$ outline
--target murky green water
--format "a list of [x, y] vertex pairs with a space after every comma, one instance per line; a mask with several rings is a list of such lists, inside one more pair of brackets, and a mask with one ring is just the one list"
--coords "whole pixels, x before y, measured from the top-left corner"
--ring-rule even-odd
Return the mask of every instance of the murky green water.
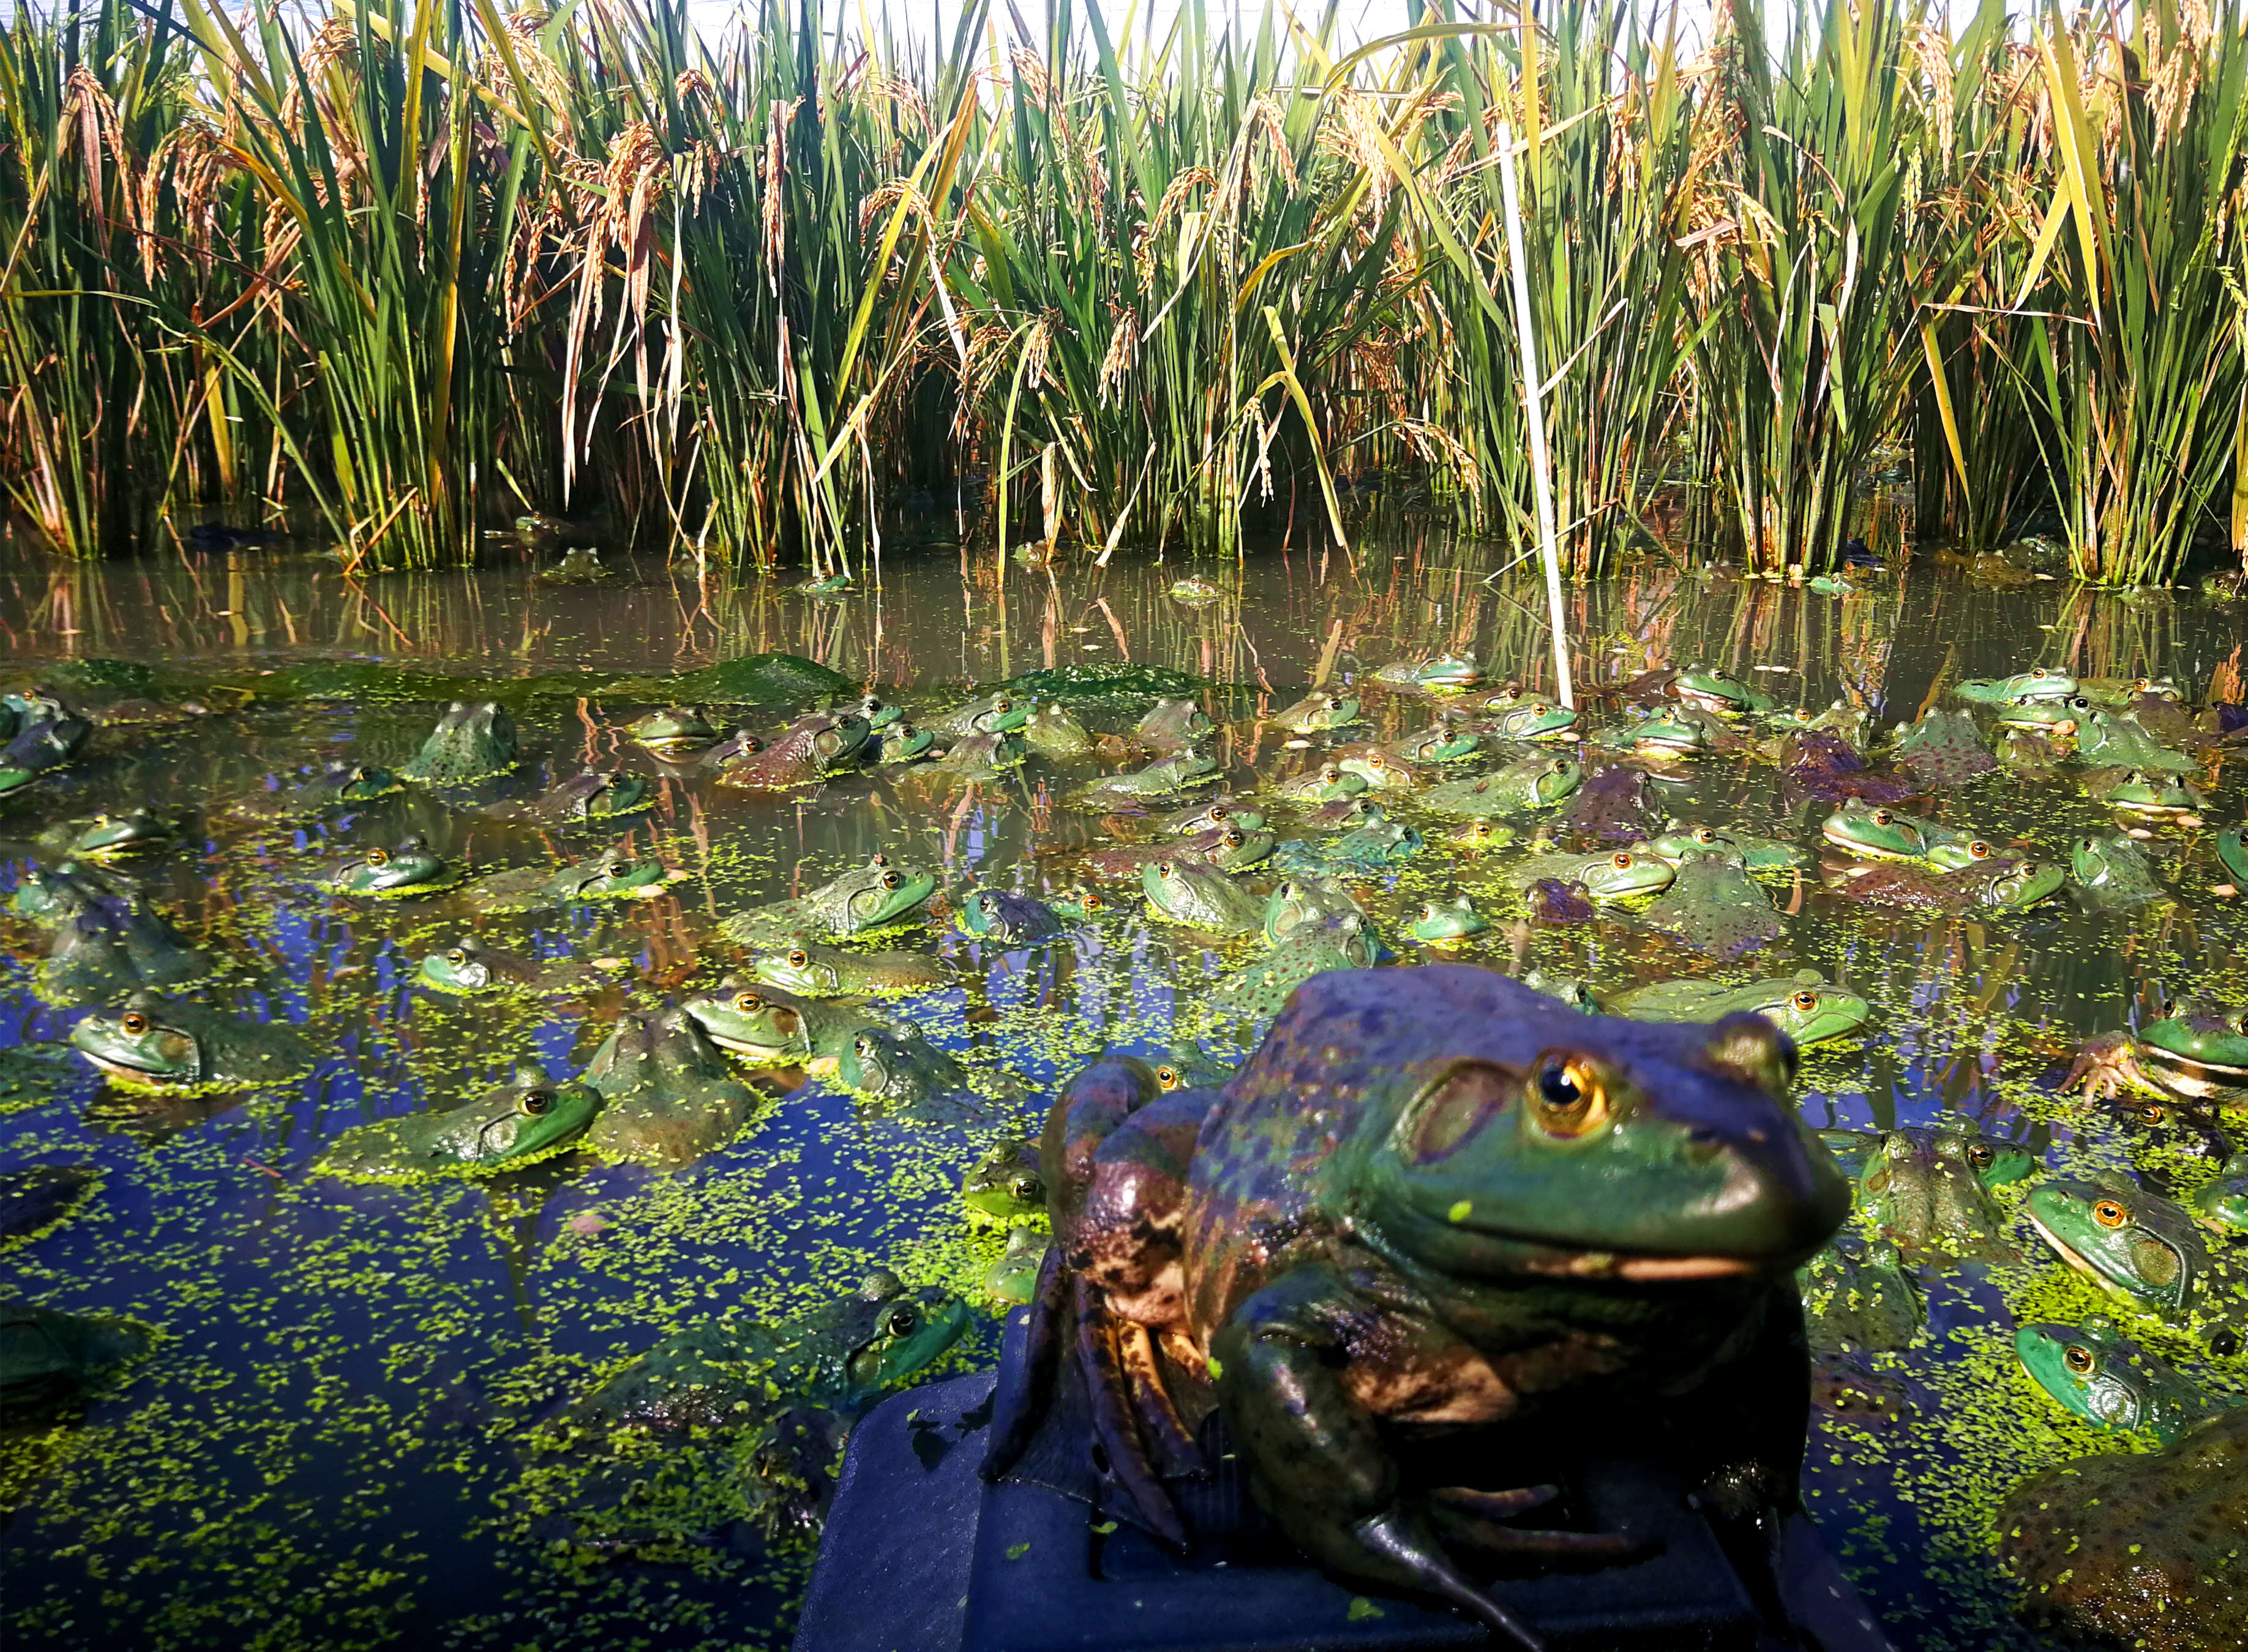
[[[302, 831], [227, 822], [216, 805], [332, 759], [403, 760], [441, 709], [427, 703], [268, 703], [181, 730], [99, 734], [87, 760], [3, 806], [9, 881], [52, 820], [137, 802], [205, 811], [186, 845], [140, 868], [192, 940], [226, 959], [213, 1001], [299, 1025], [322, 1053], [305, 1082], [152, 1111], [110, 1092], [84, 1063], [0, 1099], [0, 1163], [88, 1162], [104, 1176], [73, 1222], [0, 1258], [4, 1288], [58, 1308], [132, 1316], [162, 1331], [156, 1355], [100, 1392], [79, 1426], [9, 1440], [0, 1454], [11, 1644], [68, 1648], [223, 1646], [710, 1646], [783, 1642], [805, 1556], [712, 1555], [696, 1570], [575, 1565], [549, 1545], [515, 1450], [527, 1423], [675, 1326], [728, 1310], [778, 1317], [832, 1299], [874, 1262], [969, 1292], [998, 1247], [961, 1220], [957, 1181], [994, 1134], [885, 1121], [817, 1080], [790, 1089], [736, 1145], [673, 1176], [559, 1159], [511, 1176], [396, 1189], [307, 1176], [321, 1147], [354, 1122], [470, 1099], [525, 1054], [575, 1072], [619, 1010], [713, 983], [735, 960], [718, 919], [812, 885], [876, 851], [939, 869], [949, 887], [1066, 888], [1100, 822], [1059, 805], [1097, 765], [1031, 763], [1008, 782], [956, 792], [860, 777], [778, 798], [727, 792], [653, 761], [622, 738], [639, 703], [541, 699], [518, 714], [530, 761], [511, 790], [611, 763], [650, 775], [661, 801], [628, 834], [694, 874], [660, 900], [597, 916], [473, 919], [450, 899], [352, 906], [319, 887], [334, 861], [414, 830], [477, 871], [545, 862], [550, 842], [416, 794]], [[245, 555], [77, 569], [12, 560], [0, 569], [0, 634], [17, 681], [58, 661], [106, 656], [233, 674], [315, 658], [386, 661], [426, 672], [505, 676], [564, 669], [684, 670], [764, 649], [801, 652], [924, 709], [956, 703], [961, 685], [1073, 661], [1165, 664], [1235, 687], [1210, 704], [1230, 715], [1298, 698], [1325, 653], [1347, 672], [1443, 649], [1474, 649], [1495, 678], [1546, 676], [1537, 588], [1479, 585], [1490, 552], [1436, 537], [1324, 559], [1273, 554], [1216, 573], [1223, 599], [1191, 608], [1166, 594], [1177, 567], [1056, 572], [936, 559], [891, 567], [882, 593], [822, 603], [766, 585], [646, 572], [609, 588], [554, 587], [516, 566], [346, 584], [320, 565]], [[1813, 1121], [1868, 1127], [1962, 1114], [2070, 1166], [2128, 1167], [2149, 1155], [2049, 1086], [2078, 1038], [2125, 1024], [2142, 995], [2243, 991], [2241, 901], [2219, 898], [2207, 833], [2164, 827], [2149, 845], [2180, 901], [2143, 917], [2094, 916], [2060, 899], [2018, 918], [1937, 921], [1855, 906], [1805, 881], [1780, 940], [1733, 974], [1817, 967], [1874, 1002], [1867, 1037], [1811, 1055], [1804, 1107]], [[1923, 574], [1868, 601], [1658, 575], [1571, 593], [1580, 680], [1709, 658], [1814, 708], [1847, 695], [1891, 723], [1913, 716], [1939, 682], [2053, 662], [2091, 675], [2172, 675], [2193, 699], [2241, 697], [2238, 620], [2183, 600], [2128, 605], [2047, 584], [1981, 592]], [[2035, 1466], [2121, 1443], [2090, 1434], [2042, 1400], [2012, 1366], [2014, 1317], [2072, 1318], [2101, 1304], [2017, 1224], [2026, 1261], [1931, 1274], [1929, 1331], [1884, 1366], [1909, 1389], [1910, 1416], [1878, 1434], [1823, 1424], [1812, 1445], [1812, 1508], [1902, 1639], [1931, 1647], [2025, 1646], [1990, 1561], [1987, 1524], [2005, 1488]], [[998, 954], [945, 929], [922, 933], [958, 980], [901, 1006], [1030, 1119], [1068, 1070], [1103, 1049], [1167, 1050], [1175, 1012], [1251, 953], [1193, 943], [1125, 897], [1129, 915], [1052, 950]], [[433, 997], [408, 984], [421, 954], [473, 927], [520, 950], [630, 958], [632, 977], [591, 1001], [494, 1005]], [[1611, 915], [1578, 929], [1497, 922], [1463, 956], [1587, 977], [1599, 988], [1722, 970]], [[1938, 800], [1939, 818], [2053, 847], [2109, 817], [2068, 785], [1991, 778]], [[1685, 819], [1812, 840], [1823, 807], [1782, 812], [1769, 763], [1707, 758], [1671, 796]], [[1410, 962], [1399, 920], [1429, 896], [1467, 891], [1498, 915], [1504, 853], [1457, 860], [1427, 820], [1431, 849], [1367, 901]], [[0, 1039], [57, 1040], [83, 1011], [49, 1008], [31, 990], [45, 934], [0, 917]], [[1310, 758], [1242, 719], [1217, 743], [1236, 792]], [[2239, 1377], [2143, 1322], [2132, 1326], [2213, 1388], [2238, 1394]], [[2238, 821], [2247, 793], [2237, 755], [2210, 771], [2211, 825]], [[1429, 702], [1394, 696], [1372, 707], [1382, 738], [1425, 724]], [[988, 1361], [996, 1321], [984, 1321], [955, 1360]]]

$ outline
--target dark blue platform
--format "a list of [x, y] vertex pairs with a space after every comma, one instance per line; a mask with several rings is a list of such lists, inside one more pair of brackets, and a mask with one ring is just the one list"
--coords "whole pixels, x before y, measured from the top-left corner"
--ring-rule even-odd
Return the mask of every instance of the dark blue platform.
[[[995, 1374], [956, 1378], [892, 1398], [860, 1421], [853, 1434], [795, 1640], [796, 1652], [1408, 1652], [1493, 1644], [1479, 1623], [1402, 1598], [1335, 1583], [1288, 1549], [1250, 1501], [1228, 1456], [1208, 1481], [1171, 1483], [1198, 1544], [1183, 1559], [1134, 1526], [1045, 1485], [1010, 1480], [988, 1486], [977, 1475], [989, 1437]], [[1630, 1527], [1662, 1543], [1646, 1560], [1588, 1572], [1503, 1579], [1495, 1589], [1559, 1652], [1772, 1652], [1783, 1645], [1760, 1631], [1746, 1591], [1709, 1528], [1656, 1463], [1594, 1460], [1571, 1478], [1571, 1500], [1596, 1528]], [[1791, 1519], [1781, 1539], [1781, 1587], [1805, 1645], [1822, 1652], [1893, 1652], [1806, 1519]], [[1021, 1314], [1008, 1327], [1006, 1361], [1012, 1366], [1021, 1335]]]

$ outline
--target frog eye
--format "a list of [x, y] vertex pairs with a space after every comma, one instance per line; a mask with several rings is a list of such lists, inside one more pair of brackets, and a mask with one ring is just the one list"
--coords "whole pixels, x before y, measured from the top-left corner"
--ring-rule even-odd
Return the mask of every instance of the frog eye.
[[1791, 999], [1792, 1005], [1798, 1013], [1807, 1014], [1816, 1010], [1820, 1002], [1819, 995], [1815, 991], [1802, 990], [1793, 994]]
[[737, 1012], [744, 1014], [754, 1013], [764, 1008], [764, 1001], [760, 995], [754, 992], [745, 991], [737, 994], [733, 1002], [733, 1007]]
[[1437, 915], [1437, 908], [1434, 902], [1423, 903], [1420, 915], [1422, 920], [1425, 922], [1434, 921]]
[[2162, 1125], [2166, 1118], [2166, 1110], [2160, 1103], [2149, 1103], [2141, 1109], [2140, 1115], [2142, 1121], [2150, 1127]]
[[446, 955], [447, 961], [451, 966], [459, 967], [466, 963], [467, 956], [463, 949], [456, 947], [449, 949]]
[[1103, 909], [1107, 904], [1104, 898], [1096, 891], [1087, 890], [1080, 903], [1086, 911], [1094, 911]]
[[1874, 825], [1883, 826], [1889, 825], [1894, 818], [1890, 811], [1884, 809], [1877, 809], [1873, 812], [1872, 819]]
[[1386, 760], [1380, 753], [1370, 755], [1366, 760], [1367, 766], [1377, 771], [1384, 769], [1388, 766]]
[[633, 868], [631, 862], [623, 860], [613, 861], [603, 869], [603, 875], [613, 879], [622, 878], [629, 874]]
[[996, 905], [994, 898], [987, 893], [978, 895], [976, 898], [978, 910], [987, 915], [992, 912]]
[[1994, 852], [1991, 847], [1986, 841], [1980, 840], [1973, 840], [1967, 845], [1967, 853], [1970, 860], [1979, 860], [1989, 858]]
[[2096, 1360], [2092, 1351], [2080, 1344], [2069, 1344], [2064, 1351], [2064, 1362], [2069, 1371], [2079, 1375], [2089, 1374], [2095, 1367]]
[[127, 1034], [133, 1036], [139, 1036], [147, 1031], [148, 1024], [146, 1016], [136, 1011], [127, 1011], [120, 1017], [120, 1025]]
[[1168, 860], [1158, 861], [1156, 867], [1158, 877], [1170, 879], [1176, 875], [1177, 868], [1175, 863]]
[[886, 1330], [891, 1337], [901, 1340], [912, 1336], [919, 1327], [920, 1317], [916, 1308], [909, 1305], [900, 1305], [890, 1311], [884, 1322]]
[[802, 949], [792, 949], [787, 955], [787, 963], [791, 968], [801, 970], [808, 965], [808, 954]]
[[1704, 826], [1695, 830], [1692, 835], [1696, 843], [1707, 846], [1715, 844], [1719, 840], [1717, 833], [1713, 829]]
[[1204, 819], [1213, 824], [1221, 824], [1231, 819], [1231, 811], [1223, 804], [1214, 804], [1205, 811]]
[[871, 1035], [861, 1034], [854, 1041], [854, 1050], [862, 1061], [871, 1059], [877, 1054], [879, 1047], [876, 1041]]
[[1342, 772], [1337, 765], [1330, 764], [1324, 767], [1320, 772], [1320, 780], [1328, 785], [1339, 784], [1342, 777]]
[[1010, 713], [1012, 709], [1011, 703], [1004, 697], [994, 700], [991, 709], [995, 714], [1003, 715]]
[[555, 1102], [555, 1096], [551, 1091], [534, 1088], [524, 1092], [519, 1101], [520, 1110], [527, 1115], [534, 1117], [543, 1116], [552, 1111]]
[[1532, 717], [1539, 717], [1548, 714], [1549, 708], [1542, 703], [1535, 703], [1530, 709], [1530, 712]]
[[1968, 1148], [1964, 1155], [1970, 1166], [1978, 1171], [1987, 1169], [1995, 1161], [1995, 1154], [1992, 1148], [1985, 1143], [1977, 1142]]
[[387, 866], [390, 860], [389, 852], [380, 847], [376, 847], [369, 850], [366, 857], [366, 861], [368, 866], [378, 868]]
[[901, 886], [902, 879], [895, 871], [886, 871], [881, 880], [881, 887], [886, 890], [894, 890]]
[[1634, 857], [1628, 852], [1617, 851], [1611, 857], [1611, 864], [1616, 870], [1628, 870], [1635, 863]]
[[2046, 668], [2034, 668], [2029, 675], [2033, 681], [2043, 681], [2048, 675]]
[[2122, 1228], [2128, 1222], [2128, 1212], [2120, 1202], [2113, 1199], [2103, 1199], [2094, 1204], [2092, 1212], [2095, 1222], [2104, 1228], [2112, 1230]]
[[1226, 848], [1237, 849], [1245, 845], [1245, 835], [1237, 829], [1229, 829], [1223, 835], [1222, 841]]
[[1567, 759], [1557, 758], [1549, 766], [1549, 772], [1557, 775], [1567, 773], [1570, 764]]
[[1604, 1083], [1599, 1073], [1581, 1056], [1549, 1058], [1539, 1068], [1531, 1100], [1532, 1117], [1549, 1134], [1566, 1139], [1586, 1137], [1607, 1121], [1610, 1107]]
[[1168, 1092], [1178, 1087], [1181, 1082], [1181, 1075], [1177, 1068], [1164, 1064], [1155, 1068], [1155, 1075], [1162, 1088]]
[[351, 783], [365, 783], [374, 778], [371, 771], [364, 765], [350, 770], [348, 778]]
[[1018, 1201], [1025, 1203], [1044, 1202], [1045, 1191], [1042, 1183], [1036, 1178], [1025, 1176], [1015, 1178], [1010, 1184], [1010, 1194]]

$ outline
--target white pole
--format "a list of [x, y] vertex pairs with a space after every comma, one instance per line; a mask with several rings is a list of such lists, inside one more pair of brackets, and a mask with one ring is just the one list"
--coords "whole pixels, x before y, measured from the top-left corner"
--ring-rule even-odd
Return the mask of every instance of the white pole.
[[1504, 122], [1498, 127], [1504, 203], [1511, 248], [1513, 286], [1537, 515], [1549, 598], [1549, 620], [1559, 699], [1563, 706], [1573, 709], [1574, 703], [1566, 637], [1540, 380], [1532, 325], [1525, 241], [1521, 227], [1511, 127]]

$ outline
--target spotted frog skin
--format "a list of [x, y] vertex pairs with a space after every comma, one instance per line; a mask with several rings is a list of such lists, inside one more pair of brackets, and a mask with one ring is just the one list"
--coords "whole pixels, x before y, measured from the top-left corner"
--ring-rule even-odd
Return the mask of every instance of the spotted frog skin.
[[1292, 733], [1307, 734], [1343, 727], [1357, 720], [1361, 708], [1358, 697], [1344, 692], [1314, 690], [1298, 702], [1273, 715], [1271, 720], [1277, 727]]
[[1007, 734], [1024, 729], [1029, 721], [1035, 706], [1029, 697], [1003, 692], [978, 699], [937, 716], [920, 719], [922, 725], [941, 737], [956, 739], [976, 734]]
[[1581, 762], [1567, 754], [1541, 754], [1522, 758], [1491, 774], [1440, 785], [1422, 794], [1418, 801], [1435, 812], [1481, 819], [1553, 806], [1566, 799], [1583, 785], [1585, 777]]
[[398, 773], [406, 780], [431, 786], [463, 784], [512, 770], [518, 761], [516, 730], [511, 719], [497, 703], [454, 702], [415, 756], [400, 767]]
[[2184, 1429], [2214, 1414], [2218, 1408], [2175, 1369], [2126, 1336], [2106, 1316], [2092, 1316], [2080, 1326], [2050, 1323], [2023, 1323], [2017, 1327], [2013, 1346], [2025, 1371], [2046, 1395], [2073, 1415], [2105, 1431], [2148, 1434], [2168, 1445]]
[[110, 1080], [135, 1088], [185, 1091], [250, 1086], [290, 1080], [312, 1068], [315, 1054], [305, 1039], [285, 1024], [245, 1022], [207, 1006], [149, 991], [134, 992], [112, 1013], [89, 1015], [72, 1027], [70, 1043]]
[[314, 1170], [353, 1179], [390, 1181], [513, 1169], [566, 1150], [582, 1136], [601, 1106], [600, 1094], [584, 1082], [553, 1082], [535, 1063], [519, 1063], [511, 1081], [460, 1107], [369, 1122], [345, 1131], [315, 1162]]
[[1381, 943], [1371, 922], [1363, 914], [1353, 909], [1332, 912], [1292, 928], [1272, 947], [1267, 956], [1221, 982], [1211, 995], [1210, 1013], [1217, 1020], [1232, 1018], [1249, 1027], [1261, 1027], [1279, 1014], [1299, 984], [1326, 971], [1372, 969], [1381, 955]]
[[1833, 887], [1854, 899], [1878, 904], [1943, 913], [1962, 913], [1974, 910], [2015, 911], [2025, 909], [2056, 892], [2066, 880], [2066, 867], [2060, 862], [2010, 855], [1981, 861], [1943, 873], [1914, 862], [1878, 866], [1858, 876], [1845, 878]]
[[[1619, 1560], [1637, 1546], [1617, 1535], [1528, 1532], [1489, 1520], [1535, 1505], [1535, 1494], [1436, 1492], [1402, 1481], [1386, 1434], [1566, 1416], [1580, 1402], [1611, 1417], [1621, 1408], [1685, 1407], [1710, 1471], [1736, 1467], [1729, 1507], [1743, 1517], [1792, 1503], [1808, 1392], [1792, 1270], [1824, 1244], [1848, 1210], [1847, 1185], [1789, 1105], [1792, 1047], [1761, 1018], [1737, 1017], [1711, 1027], [1656, 1026], [1579, 1015], [1518, 982], [1465, 965], [1323, 974], [1306, 983], [1245, 1066], [1223, 1088], [1162, 1092], [1142, 1064], [1110, 1059], [1077, 1076], [1057, 1100], [1043, 1144], [1056, 1243], [1032, 1309], [1023, 1402], [996, 1416], [986, 1476], [1004, 1472], [1031, 1441], [1069, 1350], [1079, 1350], [1107, 1458], [1139, 1519], [1176, 1543], [1186, 1536], [1154, 1464], [1193, 1450], [1179, 1399], [1223, 1409], [1252, 1494], [1298, 1546], [1331, 1571], [1447, 1601], [1518, 1644], [1536, 1644], [1518, 1618], [1452, 1559], [1446, 1536], [1522, 1553]], [[1751, 1348], [1794, 1346], [1754, 1368], [1792, 1372], [1789, 1398], [1744, 1374]]]
[[1227, 874], [1176, 858], [1167, 858], [1148, 864], [1142, 871], [1142, 888], [1153, 910], [1175, 922], [1222, 936], [1248, 934], [1262, 926], [1264, 903]]
[[1672, 865], [1635, 845], [1635, 848], [1578, 854], [1534, 855], [1501, 875], [1504, 883], [1519, 894], [1535, 883], [1549, 878], [1579, 888], [1597, 903], [1655, 895], [1670, 887], [1676, 872]]
[[1096, 745], [1089, 731], [1058, 701], [1038, 707], [1025, 725], [1020, 734], [1029, 750], [1042, 757], [1059, 760], [1088, 755]]
[[729, 939], [748, 945], [767, 945], [789, 935], [809, 930], [840, 938], [915, 920], [937, 886], [934, 874], [893, 865], [887, 856], [877, 853], [865, 867], [856, 868], [798, 898], [734, 915], [724, 921], [721, 930]]
[[686, 1011], [675, 1007], [653, 1018], [632, 1014], [622, 1016], [586, 1068], [584, 1081], [600, 1093], [603, 1105], [586, 1134], [586, 1146], [606, 1159], [673, 1167], [685, 1164], [735, 1140], [759, 1110], [759, 1097], [735, 1078], [723, 1058]]
[[1087, 789], [1086, 797], [1098, 803], [1117, 799], [1165, 796], [1196, 785], [1214, 781], [1218, 776], [1219, 765], [1216, 758], [1189, 747], [1157, 758], [1139, 769], [1106, 777]]

